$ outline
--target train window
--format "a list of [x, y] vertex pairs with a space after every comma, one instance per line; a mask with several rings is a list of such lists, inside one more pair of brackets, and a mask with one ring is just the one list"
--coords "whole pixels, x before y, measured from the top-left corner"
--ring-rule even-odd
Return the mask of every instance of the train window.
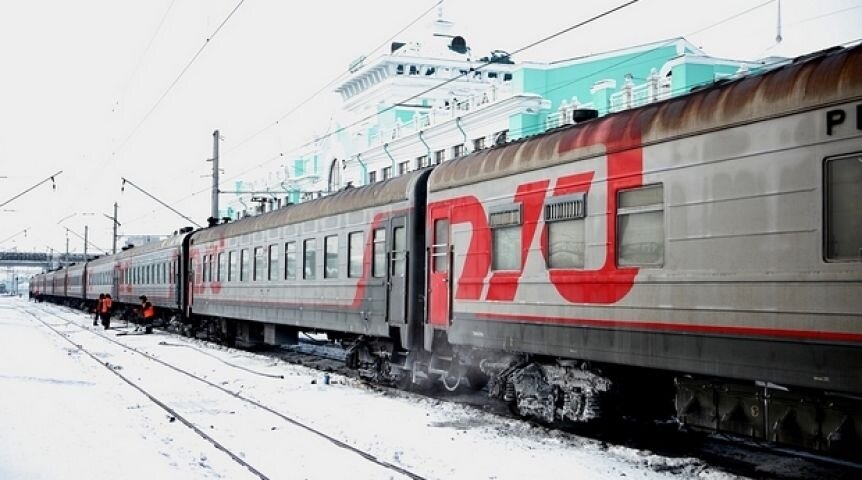
[[202, 275], [201, 281], [203, 282], [207, 282], [208, 280], [208, 271], [209, 267], [208, 256], [204, 255], [203, 257], [202, 255]]
[[304, 242], [303, 279], [312, 280], [316, 278], [316, 239], [306, 239]]
[[862, 201], [862, 154], [829, 159], [825, 163], [825, 173], [824, 177], [825, 185], [825, 238], [826, 258], [832, 260], [845, 260], [855, 261], [862, 260]]
[[271, 281], [278, 279], [278, 265], [279, 259], [278, 244], [273, 244], [268, 246], [268, 272], [267, 279]]
[[402, 226], [397, 226], [393, 230], [392, 263], [393, 266], [392, 277], [404, 277], [406, 273], [406, 228]]
[[492, 230], [492, 270], [519, 270], [521, 263], [521, 211], [519, 207], [516, 207], [489, 213], [489, 225]]
[[250, 262], [249, 257], [249, 249], [240, 249], [240, 281], [248, 281], [249, 279]]
[[264, 279], [264, 275], [265, 261], [264, 251], [263, 247], [254, 247], [254, 256], [253, 279], [255, 281], [259, 281]]
[[348, 237], [348, 248], [349, 252], [348, 267], [348, 277], [353, 278], [357, 278], [362, 276], [362, 262], [363, 258], [364, 236], [363, 232], [360, 231], [356, 232], [351, 232]]
[[439, 219], [434, 222], [434, 243], [432, 246], [432, 254], [434, 261], [433, 270], [436, 272], [448, 272], [449, 224], [448, 219]]
[[150, 265], [146, 265], [146, 274], [145, 278], [146, 278], [145, 282], [147, 285], [151, 284], [152, 280], [152, 269]]
[[382, 228], [373, 230], [373, 258], [372, 273], [374, 277], [379, 278], [385, 276], [386, 263], [385, 265], [386, 259], [385, 246], [386, 236], [385, 229]]
[[218, 261], [217, 271], [216, 278], [218, 282], [222, 282], [224, 279], [223, 275], [226, 268], [225, 257], [224, 252], [220, 252], [217, 257]]
[[618, 192], [617, 225], [617, 263], [621, 266], [661, 266], [664, 261], [664, 219], [663, 186], [659, 184]]
[[237, 272], [237, 256], [235, 251], [230, 251], [228, 254], [228, 282], [232, 282], [235, 281]]
[[338, 278], [338, 235], [335, 235], [324, 237], [324, 278]]
[[585, 196], [582, 192], [574, 195], [562, 197], [545, 206], [545, 220], [547, 227], [547, 264], [549, 268], [583, 268], [585, 257], [585, 217], [586, 213]]
[[295, 242], [289, 242], [285, 244], [285, 269], [284, 274], [286, 280], [296, 280], [296, 246]]

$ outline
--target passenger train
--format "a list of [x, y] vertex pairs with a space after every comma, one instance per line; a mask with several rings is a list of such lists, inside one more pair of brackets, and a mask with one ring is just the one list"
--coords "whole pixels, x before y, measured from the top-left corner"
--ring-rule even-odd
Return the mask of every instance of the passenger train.
[[243, 345], [293, 343], [301, 331], [324, 332], [347, 347], [347, 364], [378, 380], [398, 383], [482, 388], [509, 402], [519, 414], [548, 421], [587, 421], [640, 409], [654, 411], [666, 405], [681, 424], [862, 458], [862, 68], [862, 46], [821, 51], [766, 72], [719, 83], [680, 97], [599, 118], [474, 153], [426, 169], [241, 220], [194, 231], [186, 229], [166, 240], [34, 277], [33, 293], [54, 301], [88, 305], [103, 291], [130, 308], [147, 294], [163, 318], [178, 318], [189, 332]]

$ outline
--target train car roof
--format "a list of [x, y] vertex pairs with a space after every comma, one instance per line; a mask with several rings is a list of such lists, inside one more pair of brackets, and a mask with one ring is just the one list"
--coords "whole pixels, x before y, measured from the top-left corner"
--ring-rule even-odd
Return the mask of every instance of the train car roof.
[[293, 205], [252, 217], [194, 232], [193, 242], [207, 241], [265, 230], [271, 228], [335, 215], [400, 201], [408, 199], [416, 184], [423, 176], [428, 175], [429, 169], [423, 169], [366, 186], [347, 188], [325, 197]]
[[862, 44], [849, 48], [836, 47], [797, 58], [792, 62], [776, 68], [730, 81], [717, 83], [689, 94], [606, 116], [451, 160], [436, 167], [429, 180], [429, 191], [439, 191], [582, 159], [590, 158], [676, 138], [744, 124], [776, 116], [789, 114], [862, 98]]
[[174, 235], [158, 242], [153, 242], [140, 246], [136, 246], [132, 248], [119, 252], [115, 255], [104, 257], [92, 262], [106, 261], [110, 260], [117, 261], [158, 251], [168, 249], [172, 249], [181, 246], [183, 241], [186, 236], [190, 235], [190, 233]]

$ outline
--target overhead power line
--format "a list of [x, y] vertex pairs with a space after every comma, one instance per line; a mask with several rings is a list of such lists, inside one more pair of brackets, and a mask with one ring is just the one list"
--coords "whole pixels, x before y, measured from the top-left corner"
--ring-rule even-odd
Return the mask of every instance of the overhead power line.
[[[239, 142], [225, 151], [225, 155], [237, 150], [255, 138], [272, 128], [278, 125], [316, 97], [346, 76], [351, 73], [348, 71], [344, 71], [335, 78], [317, 90], [298, 104], [292, 107], [284, 114], [277, 119]], [[423, 11], [403, 27], [363, 55], [367, 57], [385, 46], [397, 37], [410, 28], [440, 5], [445, 0], [437, 0], [435, 3]], [[177, 203], [185, 201], [211, 189], [211, 187], [196, 191], [174, 202]], [[268, 160], [262, 163], [257, 167], [262, 166], [279, 157], [283, 156], [283, 153], [279, 153]], [[224, 179], [229, 180], [237, 178], [237, 176]], [[135, 219], [137, 220], [150, 214], [148, 214]]]
[[150, 50], [154, 42], [161, 30], [166, 20], [176, 1], [177, 0], [171, 0], [171, 1], [161, 18], [157, 26], [135, 66], [122, 92], [125, 94], [143, 62]]
[[10, 203], [20, 197], [31, 191], [41, 185], [49, 181], [53, 182], [52, 183], [52, 188], [56, 190], [55, 178], [64, 172], [61, 170], [48, 177], [18, 194], [0, 204], [0, 208]]
[[202, 226], [190, 218], [156, 197], [145, 190], [124, 177], [122, 177], [122, 191], [127, 183], [136, 189], [170, 210], [184, 219], [190, 222], [199, 228], [202, 228]]
[[117, 150], [122, 149], [137, 132], [144, 123], [145, 123], [180, 80], [200, 56], [206, 48], [225, 25], [235, 14], [246, 0], [240, 0], [237, 4], [217, 27], [210, 36], [206, 38], [204, 42], [177, 76], [155, 103], [120, 145]]

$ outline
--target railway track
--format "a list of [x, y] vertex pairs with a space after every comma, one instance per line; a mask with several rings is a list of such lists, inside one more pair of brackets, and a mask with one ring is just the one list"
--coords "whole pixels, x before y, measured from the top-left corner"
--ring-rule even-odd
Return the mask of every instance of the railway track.
[[[40, 311], [63, 322], [63, 326], [72, 326], [78, 329], [124, 350], [130, 351], [143, 357], [162, 368], [191, 379], [207, 388], [216, 390], [236, 401], [278, 419], [319, 438], [336, 448], [343, 450], [381, 468], [404, 477], [416, 480], [425, 480], [422, 476], [399, 466], [380, 459], [371, 453], [351, 445], [242, 394], [224, 387], [186, 370], [176, 366], [128, 344], [117, 340], [97, 331], [92, 330], [67, 319], [45, 308], [39, 308]], [[253, 465], [242, 457], [247, 457], [205, 431], [206, 426], [197, 424], [175, 406], [171, 406], [171, 400], [164, 399], [141, 382], [123, 374], [119, 365], [102, 360], [94, 350], [76, 342], [65, 332], [26, 309], [21, 310], [48, 328], [94, 361], [100, 364], [127, 384], [142, 394], [151, 402], [164, 410], [173, 419], [177, 420], [259, 478], [266, 480], [271, 478], [262, 472], [266, 469]]]
[[[674, 424], [622, 421], [603, 425], [601, 429], [538, 424], [549, 431], [560, 430], [609, 444], [643, 450], [670, 457], [689, 457], [698, 458], [710, 466], [720, 468], [730, 473], [752, 478], [773, 478], [783, 480], [794, 480], [814, 478], [828, 478], [836, 480], [848, 480], [862, 478], [862, 464], [823, 456], [814, 453], [774, 446], [735, 437], [679, 430]], [[315, 348], [315, 342], [306, 342], [298, 348], [277, 348], [256, 352], [283, 361], [360, 380], [356, 372], [344, 366], [343, 359], [332, 351], [331, 347]], [[255, 401], [161, 360], [121, 342], [67, 320], [53, 312], [42, 309], [47, 313], [69, 324], [144, 356], [149, 359], [265, 410], [286, 421], [319, 435], [378, 464], [374, 456], [343, 443]], [[367, 387], [387, 395], [402, 396], [417, 393], [442, 401], [452, 402], [511, 419], [524, 420], [512, 414], [503, 402], [490, 399], [482, 392], [452, 394], [444, 391], [407, 393], [398, 389], [364, 382]], [[383, 466], [411, 478], [423, 478], [415, 474], [382, 461]], [[196, 342], [210, 343], [197, 338]]]

